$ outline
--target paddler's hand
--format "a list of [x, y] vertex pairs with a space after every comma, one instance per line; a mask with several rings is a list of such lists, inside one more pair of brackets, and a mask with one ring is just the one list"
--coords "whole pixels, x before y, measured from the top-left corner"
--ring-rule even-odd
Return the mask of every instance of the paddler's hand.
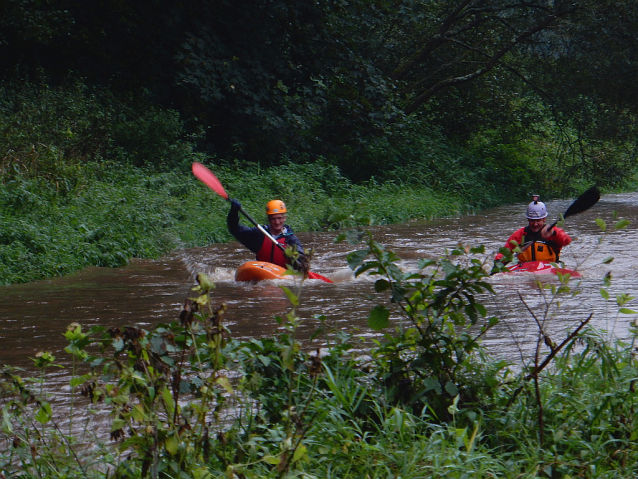
[[545, 225], [541, 231], [541, 235], [543, 239], [547, 240], [551, 238], [555, 233], [554, 229], [549, 225]]
[[231, 204], [231, 210], [233, 211], [237, 211], [241, 210], [242, 206], [240, 202], [238, 200], [234, 199], [229, 199], [229, 200]]

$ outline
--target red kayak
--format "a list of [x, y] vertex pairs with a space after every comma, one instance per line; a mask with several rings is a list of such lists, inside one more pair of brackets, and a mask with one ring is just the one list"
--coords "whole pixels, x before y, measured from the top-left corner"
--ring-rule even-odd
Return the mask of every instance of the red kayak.
[[537, 274], [569, 274], [573, 278], [581, 278], [581, 274], [579, 272], [566, 268], [557, 268], [551, 263], [547, 263], [539, 261], [528, 261], [530, 262], [517, 263], [506, 267], [510, 271], [502, 274], [530, 273]]
[[[286, 268], [268, 262], [254, 261], [250, 261], [243, 264], [236, 270], [235, 279], [237, 281], [250, 282], [266, 280], [287, 279], [293, 278], [289, 275], [284, 275]], [[326, 277], [316, 273], [309, 272], [308, 279], [318, 279], [327, 282], [332, 283], [333, 281]]]

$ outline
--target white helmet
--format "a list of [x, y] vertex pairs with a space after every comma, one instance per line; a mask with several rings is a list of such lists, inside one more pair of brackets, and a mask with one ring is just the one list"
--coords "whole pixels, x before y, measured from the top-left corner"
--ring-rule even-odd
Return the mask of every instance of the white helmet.
[[532, 195], [533, 201], [528, 205], [526, 215], [527, 219], [541, 219], [547, 217], [548, 215], [546, 207], [544, 203], [540, 201], [540, 195]]

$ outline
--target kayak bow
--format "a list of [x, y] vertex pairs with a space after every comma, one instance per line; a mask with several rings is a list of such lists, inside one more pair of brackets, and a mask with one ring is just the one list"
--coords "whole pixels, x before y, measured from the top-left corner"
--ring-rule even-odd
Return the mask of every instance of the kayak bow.
[[[287, 269], [272, 263], [257, 261], [250, 261], [243, 264], [236, 270], [235, 281], [254, 282], [252, 281], [291, 279], [291, 276], [283, 276]], [[323, 281], [333, 283], [330, 279], [316, 273], [309, 273], [308, 279], [318, 279]]]
[[573, 278], [581, 278], [581, 274], [577, 271], [566, 268], [555, 267], [555, 264], [538, 261], [531, 261], [527, 262], [519, 263], [507, 266], [508, 272], [503, 272], [503, 274], [531, 273], [536, 274], [563, 274], [561, 275], [569, 274]]

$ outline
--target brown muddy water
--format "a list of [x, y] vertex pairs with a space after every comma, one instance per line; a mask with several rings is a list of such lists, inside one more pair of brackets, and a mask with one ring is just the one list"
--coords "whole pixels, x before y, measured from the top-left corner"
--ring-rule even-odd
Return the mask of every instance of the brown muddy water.
[[[238, 242], [177, 251], [157, 261], [135, 260], [120, 269], [89, 268], [74, 275], [29, 284], [0, 287], [0, 319], [2, 323], [0, 363], [29, 369], [32, 357], [39, 351], [51, 351], [61, 363], [68, 361], [63, 334], [70, 322], [79, 322], [85, 330], [92, 325], [152, 327], [156, 324], [176, 320], [198, 272], [208, 273], [216, 284], [212, 301], [227, 304], [226, 324], [236, 338], [268, 336], [279, 329], [273, 316], [285, 314], [289, 308], [285, 295], [275, 282], [252, 284], [234, 282], [234, 271], [241, 263], [254, 258]], [[565, 227], [574, 242], [563, 250], [562, 259], [567, 267], [579, 270], [584, 277], [577, 286], [582, 292], [573, 299], [564, 299], [558, 309], [553, 306], [547, 325], [556, 335], [555, 341], [593, 312], [592, 325], [606, 331], [606, 336], [629, 339], [629, 323], [638, 315], [618, 314], [615, 301], [605, 301], [600, 295], [603, 276], [611, 271], [613, 282], [610, 291], [612, 298], [621, 293], [636, 294], [635, 278], [638, 266], [635, 251], [637, 235], [638, 193], [605, 196], [592, 209], [568, 219]], [[306, 248], [315, 248], [312, 270], [337, 280], [335, 284], [308, 280], [304, 285], [299, 313], [304, 320], [300, 335], [308, 337], [319, 325], [318, 315], [324, 315], [328, 325], [338, 330], [353, 331], [363, 338], [379, 335], [366, 328], [367, 315], [377, 302], [370, 299], [374, 277], [354, 278], [347, 268], [346, 255], [358, 248], [345, 242], [333, 244], [335, 233], [326, 233], [302, 233], [298, 235]], [[480, 214], [370, 228], [376, 240], [397, 253], [404, 269], [414, 268], [419, 258], [441, 256], [458, 244], [486, 245], [486, 257], [491, 257], [513, 231], [526, 223], [523, 203], [484, 211]], [[527, 307], [542, 316], [547, 299], [540, 292], [533, 275], [489, 278], [498, 295], [484, 297], [491, 313], [501, 318], [501, 323], [486, 336], [485, 343], [494, 353], [519, 362], [522, 354], [535, 344], [537, 326]], [[599, 217], [612, 226], [614, 213], [632, 222], [626, 229], [603, 236], [595, 221]], [[551, 222], [567, 209], [572, 200], [547, 202]], [[65, 382], [64, 373], [51, 373], [50, 379]], [[637, 300], [631, 300], [626, 307], [638, 310]], [[601, 262], [611, 256], [615, 258], [609, 265]], [[289, 221], [294, 228], [294, 215]]]

